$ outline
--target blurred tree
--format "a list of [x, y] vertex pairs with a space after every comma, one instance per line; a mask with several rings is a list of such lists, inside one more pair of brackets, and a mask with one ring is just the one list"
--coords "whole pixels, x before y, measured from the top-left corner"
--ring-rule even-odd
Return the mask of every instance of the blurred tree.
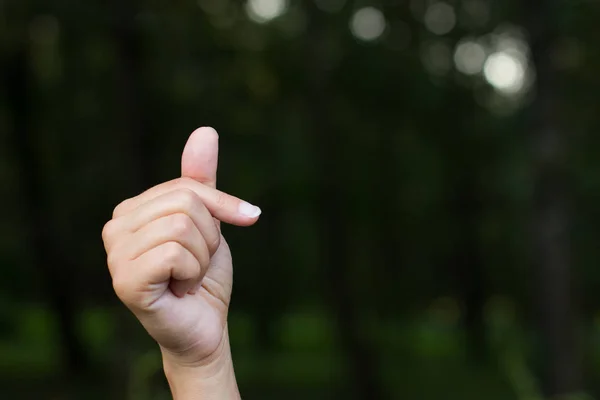
[[[370, 342], [369, 332], [361, 321], [361, 312], [369, 302], [363, 302], [355, 293], [352, 276], [353, 256], [352, 234], [353, 230], [353, 203], [348, 200], [352, 197], [347, 187], [352, 184], [347, 174], [340, 151], [341, 146], [346, 140], [332, 120], [334, 99], [331, 95], [332, 70], [327, 57], [327, 36], [332, 29], [335, 35], [339, 34], [336, 27], [332, 27], [327, 16], [310, 2], [307, 6], [307, 28], [304, 55], [307, 86], [305, 110], [308, 114], [308, 122], [307, 129], [311, 132], [314, 149], [319, 167], [317, 183], [319, 190], [317, 212], [320, 217], [321, 247], [320, 265], [324, 272], [325, 288], [337, 326], [340, 346], [349, 360], [349, 378], [355, 387], [356, 398], [377, 400], [385, 398], [383, 388], [379, 379], [377, 353]], [[353, 8], [349, 4], [341, 14], [346, 16]]]
[[38, 267], [41, 279], [41, 285], [57, 319], [59, 329], [65, 369], [68, 379], [74, 379], [83, 375], [89, 366], [89, 362], [85, 348], [78, 334], [76, 323], [76, 316], [78, 309], [73, 272], [76, 268], [76, 250], [65, 248], [54, 231], [53, 210], [49, 206], [54, 202], [49, 198], [46, 186], [47, 179], [41, 161], [44, 157], [38, 146], [37, 133], [35, 121], [36, 116], [35, 103], [35, 80], [31, 73], [31, 61], [26, 37], [21, 37], [17, 48], [8, 62], [4, 85], [10, 102], [13, 122], [12, 138], [13, 156], [19, 176], [22, 221], [28, 232], [28, 239], [34, 264]]
[[570, 201], [567, 171], [565, 164], [567, 157], [569, 133], [563, 128], [560, 86], [561, 78], [552, 55], [555, 50], [560, 33], [558, 21], [562, 2], [554, 0], [540, 0], [526, 5], [526, 26], [530, 35], [532, 58], [536, 73], [536, 83], [535, 98], [529, 109], [534, 175], [533, 221], [533, 262], [535, 267], [537, 315], [539, 319], [539, 334], [541, 338], [543, 381], [546, 394], [551, 397], [573, 394], [581, 390], [581, 371], [574, 330], [575, 319], [571, 291], [572, 280], [570, 246]]

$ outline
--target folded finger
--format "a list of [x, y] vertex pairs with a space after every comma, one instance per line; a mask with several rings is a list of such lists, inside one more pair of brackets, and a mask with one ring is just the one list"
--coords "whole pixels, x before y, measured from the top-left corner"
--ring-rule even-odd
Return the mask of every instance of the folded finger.
[[[195, 256], [178, 242], [167, 242], [149, 250], [130, 263], [122, 266], [127, 269], [113, 271], [113, 285], [119, 298], [130, 306], [150, 311], [157, 300], [161, 298], [166, 290], [170, 288], [176, 296], [181, 297], [185, 295], [190, 288], [194, 287], [202, 276], [202, 268]], [[174, 289], [173, 281], [177, 283]]]
[[126, 214], [132, 211], [141, 205], [157, 197], [172, 191], [177, 190], [185, 189], [193, 191], [202, 201], [212, 215], [220, 221], [239, 226], [249, 226], [256, 222], [261, 212], [260, 208], [238, 198], [188, 178], [182, 177], [156, 186], [133, 198], [127, 200], [118, 205], [114, 210], [113, 217], [117, 218]]
[[198, 230], [202, 234], [212, 256], [217, 249], [220, 242], [220, 234], [213, 217], [200, 198], [192, 191], [188, 189], [178, 189], [161, 195], [139, 206], [131, 212], [120, 219], [123, 226], [130, 232], [135, 233], [143, 227], [153, 221], [174, 214], [185, 214], [192, 220]]
[[210, 256], [208, 248], [203, 237], [198, 230], [190, 217], [184, 214], [172, 214], [153, 221], [139, 229], [138, 231], [131, 235], [126, 240], [119, 244], [120, 248], [113, 251], [126, 251], [128, 260], [134, 260], [151, 249], [167, 242], [177, 242], [193, 254], [202, 266], [208, 267], [210, 260]]

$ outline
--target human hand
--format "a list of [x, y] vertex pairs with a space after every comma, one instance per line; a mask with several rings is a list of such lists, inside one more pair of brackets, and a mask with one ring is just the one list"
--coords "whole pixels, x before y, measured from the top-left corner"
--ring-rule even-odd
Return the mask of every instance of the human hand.
[[115, 208], [112, 219], [105, 225], [102, 235], [115, 291], [124, 304], [133, 312], [148, 332], [160, 345], [167, 373], [195, 376], [195, 371], [202, 369], [202, 374], [233, 374], [227, 332], [227, 316], [232, 287], [232, 260], [230, 250], [220, 231], [220, 221], [239, 226], [250, 226], [257, 221], [261, 210], [235, 197], [216, 190], [216, 179], [218, 152], [218, 135], [212, 128], [199, 128], [190, 137], [182, 154], [182, 177], [156, 186], [137, 196], [124, 201]]

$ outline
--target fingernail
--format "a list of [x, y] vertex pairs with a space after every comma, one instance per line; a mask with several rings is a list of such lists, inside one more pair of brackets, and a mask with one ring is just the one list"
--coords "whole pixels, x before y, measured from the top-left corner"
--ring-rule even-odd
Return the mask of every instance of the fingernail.
[[239, 213], [247, 217], [252, 218], [259, 216], [261, 213], [261, 209], [258, 207], [246, 202], [242, 201], [239, 206]]

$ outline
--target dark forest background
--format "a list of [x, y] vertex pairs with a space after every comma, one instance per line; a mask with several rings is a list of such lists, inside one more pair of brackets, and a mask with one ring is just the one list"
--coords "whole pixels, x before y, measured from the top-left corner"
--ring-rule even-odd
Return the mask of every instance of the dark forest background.
[[590, 0], [394, 0], [137, 0], [0, 0], [0, 397], [14, 399], [169, 399], [157, 348], [113, 294], [100, 234], [115, 205], [155, 184], [178, 176], [183, 145], [195, 127], [209, 125], [220, 131], [220, 188], [260, 206], [264, 214], [253, 228], [225, 228], [235, 259], [235, 284], [230, 326], [235, 368], [244, 399], [477, 399], [496, 400], [589, 399], [600, 396], [600, 135], [600, 51], [600, 3]]

